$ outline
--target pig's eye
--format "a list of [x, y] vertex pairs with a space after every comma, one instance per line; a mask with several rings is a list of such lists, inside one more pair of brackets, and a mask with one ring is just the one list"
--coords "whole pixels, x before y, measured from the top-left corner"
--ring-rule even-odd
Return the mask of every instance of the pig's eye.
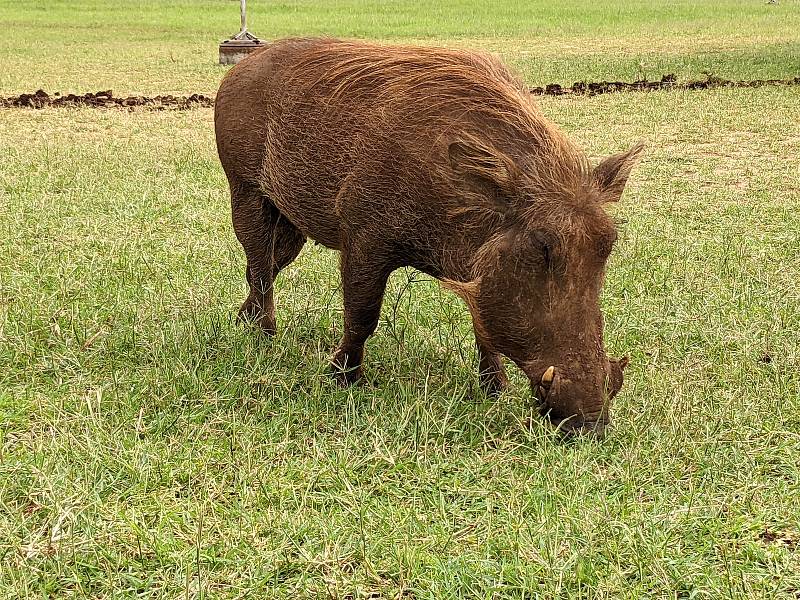
[[534, 244], [543, 263], [548, 271], [553, 272], [557, 270], [559, 265], [558, 254], [558, 239], [555, 235], [543, 230], [535, 230], [532, 237]]

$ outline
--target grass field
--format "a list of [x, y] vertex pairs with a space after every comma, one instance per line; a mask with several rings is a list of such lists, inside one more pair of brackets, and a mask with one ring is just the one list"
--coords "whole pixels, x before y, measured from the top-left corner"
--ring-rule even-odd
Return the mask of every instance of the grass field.
[[[251, 0], [248, 7], [250, 29], [265, 39], [297, 35], [330, 35], [480, 48], [498, 52], [519, 69], [531, 84], [568, 83], [578, 80], [657, 78], [671, 72], [682, 78], [702, 78], [705, 72], [730, 79], [781, 78], [797, 75], [800, 70], [800, 0], [783, 0], [772, 6], [761, 0], [679, 0], [661, 3], [644, 0], [601, 0], [566, 3], [553, 0], [474, 2], [470, 0], [423, 2], [412, 0], [297, 0], [288, 2]], [[227, 0], [147, 0], [114, 2], [98, 0], [0, 0], [0, 52], [4, 68], [0, 72], [0, 96], [43, 88], [48, 91], [81, 92], [111, 89], [116, 93], [214, 93], [224, 70], [216, 64], [218, 43], [238, 31], [238, 2]]]
[[[235, 325], [233, 317], [245, 294], [243, 254], [231, 231], [226, 185], [214, 151], [211, 109], [165, 112], [78, 109], [0, 110], [0, 598], [181, 598], [799, 598], [800, 589], [800, 88], [682, 91], [541, 100], [544, 110], [596, 158], [646, 139], [649, 151], [614, 214], [622, 223], [603, 298], [609, 352], [633, 358], [614, 408], [615, 427], [605, 440], [563, 445], [535, 418], [525, 384], [516, 372], [509, 392], [494, 400], [478, 392], [471, 328], [464, 305], [434, 282], [411, 271], [394, 274], [378, 332], [368, 344], [366, 387], [339, 391], [326, 376], [327, 359], [342, 330], [336, 254], [310, 244], [277, 282], [279, 335], [271, 341]], [[313, 33], [476, 46], [499, 50], [532, 82], [635, 76], [638, 62], [691, 77], [712, 65], [716, 74], [741, 78], [798, 75], [798, 3], [676, 2], [661, 8], [635, 2], [582, 2], [560, 11], [553, 2], [471, 9], [466, 1], [425, 9], [412, 2], [253, 3], [254, 30], [261, 33]], [[236, 4], [231, 2], [171, 3], [151, 1], [115, 7], [103, 2], [0, 3], [0, 18], [11, 34], [0, 39], [0, 89], [5, 95], [42, 87], [51, 91], [213, 92], [222, 71], [213, 64], [216, 42], [236, 29]], [[187, 43], [170, 59], [163, 43], [173, 35]], [[124, 51], [110, 52], [116, 36]]]

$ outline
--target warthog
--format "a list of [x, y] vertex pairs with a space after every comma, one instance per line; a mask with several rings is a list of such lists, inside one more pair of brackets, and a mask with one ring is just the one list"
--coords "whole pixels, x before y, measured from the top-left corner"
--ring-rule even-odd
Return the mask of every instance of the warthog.
[[376, 329], [387, 279], [393, 270], [408, 265], [436, 278], [464, 299], [472, 316], [479, 355], [480, 380], [486, 391], [497, 392], [507, 385], [501, 354], [514, 362], [528, 376], [542, 413], [566, 432], [602, 432], [609, 419], [609, 402], [621, 387], [627, 359], [610, 360], [605, 352], [599, 299], [606, 263], [618, 233], [603, 205], [619, 200], [642, 146], [610, 157], [592, 169], [585, 156], [538, 109], [518, 79], [495, 58], [467, 51], [419, 47], [400, 47], [327, 39], [291, 39], [275, 42], [234, 67], [222, 82], [216, 100], [215, 123], [218, 152], [230, 185], [234, 231], [246, 253], [249, 294], [238, 314], [270, 333], [276, 330], [273, 283], [279, 272], [296, 258], [308, 237], [341, 253], [345, 332], [332, 360], [337, 380], [348, 385], [361, 377], [365, 341]]

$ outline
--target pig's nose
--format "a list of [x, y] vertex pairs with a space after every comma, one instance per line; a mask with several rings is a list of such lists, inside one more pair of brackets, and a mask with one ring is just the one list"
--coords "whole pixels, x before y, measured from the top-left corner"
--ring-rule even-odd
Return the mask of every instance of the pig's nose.
[[607, 425], [606, 421], [602, 419], [592, 420], [586, 420], [568, 419], [559, 423], [551, 419], [552, 423], [557, 426], [563, 440], [568, 441], [584, 438], [602, 439], [605, 435]]

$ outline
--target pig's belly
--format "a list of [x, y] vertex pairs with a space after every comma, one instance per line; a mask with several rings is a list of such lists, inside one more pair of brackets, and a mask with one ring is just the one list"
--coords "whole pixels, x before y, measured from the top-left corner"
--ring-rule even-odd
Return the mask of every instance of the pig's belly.
[[287, 171], [297, 173], [295, 176], [281, 176], [273, 177], [267, 193], [271, 201], [285, 217], [307, 237], [329, 248], [341, 249], [341, 222], [336, 210], [336, 200], [339, 190], [330, 185], [320, 185], [318, 177], [309, 177], [309, 173], [303, 173], [296, 169]]

